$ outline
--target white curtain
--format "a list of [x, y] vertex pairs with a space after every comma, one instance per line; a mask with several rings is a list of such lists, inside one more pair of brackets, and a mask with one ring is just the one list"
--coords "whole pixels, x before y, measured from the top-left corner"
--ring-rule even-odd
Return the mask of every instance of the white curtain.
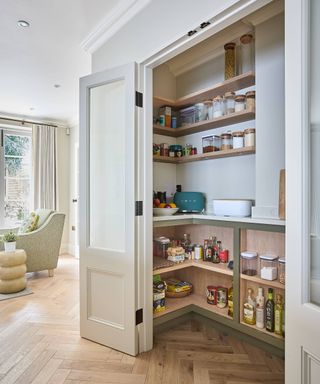
[[57, 128], [55, 127], [43, 125], [34, 125], [32, 131], [33, 141], [32, 139], [33, 147], [33, 185], [34, 205], [34, 209], [41, 208], [56, 210], [57, 208]]

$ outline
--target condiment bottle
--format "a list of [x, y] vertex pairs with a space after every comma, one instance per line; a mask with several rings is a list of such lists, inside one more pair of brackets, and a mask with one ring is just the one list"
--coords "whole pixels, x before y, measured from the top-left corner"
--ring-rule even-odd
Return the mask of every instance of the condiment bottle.
[[256, 298], [256, 326], [261, 329], [265, 327], [265, 299], [263, 295], [263, 288], [259, 287], [258, 290], [258, 295]]
[[275, 304], [273, 298], [273, 290], [274, 289], [270, 288], [268, 290], [268, 299], [266, 303], [266, 330], [270, 332], [274, 332], [275, 324], [274, 320], [275, 308]]
[[253, 297], [253, 291], [250, 287], [248, 290], [248, 296], [245, 301], [244, 303], [244, 307], [243, 318], [244, 322], [251, 325], [255, 325], [256, 323], [256, 308], [255, 310], [256, 305], [255, 301]]
[[284, 308], [282, 300], [282, 296], [279, 294], [276, 295], [275, 315], [274, 328], [274, 332], [279, 335], [282, 335], [283, 333], [283, 328], [282, 330], [283, 324], [283, 317], [284, 313], [283, 308]]

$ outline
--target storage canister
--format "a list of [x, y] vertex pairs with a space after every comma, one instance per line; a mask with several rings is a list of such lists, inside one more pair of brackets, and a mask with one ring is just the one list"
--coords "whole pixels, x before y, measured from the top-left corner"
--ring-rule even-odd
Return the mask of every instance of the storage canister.
[[255, 112], [255, 91], [250, 91], [246, 92], [246, 110], [250, 112]]
[[221, 148], [221, 137], [218, 135], [214, 135], [212, 136], [213, 140], [213, 150], [215, 151], [219, 151]]
[[225, 102], [225, 114], [227, 115], [231, 114], [235, 112], [235, 93], [233, 92], [226, 92], [224, 96]]
[[213, 118], [217, 118], [223, 116], [224, 112], [224, 101], [222, 96], [219, 95], [214, 98], [213, 99], [212, 104], [213, 102]]
[[212, 100], [207, 100], [202, 104], [204, 104], [205, 114], [205, 120], [211, 120], [213, 117], [213, 104]]
[[231, 133], [224, 133], [222, 134], [221, 135], [221, 150], [233, 149], [232, 148], [232, 137]]
[[236, 44], [232, 42], [231, 42], [224, 45], [225, 53], [225, 80], [229, 79], [235, 76], [236, 74], [235, 55], [235, 50]]
[[240, 65], [241, 69], [241, 73], [243, 74], [254, 70], [254, 52], [253, 35], [251, 34], [245, 34], [240, 37], [240, 44], [241, 42], [240, 49], [241, 61]]
[[279, 258], [279, 281], [281, 284], [285, 284], [285, 277], [286, 263], [286, 259], [284, 258]]
[[169, 145], [165, 143], [161, 143], [160, 146], [160, 156], [169, 156]]
[[205, 104], [203, 103], [199, 103], [195, 104], [195, 122], [199, 122], [205, 120], [206, 118]]
[[202, 145], [203, 153], [213, 152], [214, 151], [213, 144], [213, 136], [212, 135], [208, 136], [202, 137]]
[[242, 148], [243, 148], [244, 144], [244, 133], [241, 131], [237, 131], [232, 133], [233, 139], [233, 149]]
[[228, 289], [224, 287], [217, 287], [217, 307], [220, 308], [224, 308], [227, 306], [228, 300]]
[[245, 251], [241, 252], [241, 273], [249, 276], [253, 276], [257, 275], [258, 265], [258, 256], [257, 252], [248, 251]]
[[278, 256], [266, 254], [264, 255], [260, 255], [260, 275], [261, 279], [268, 280], [276, 280], [278, 276]]
[[235, 112], [240, 112], [245, 110], [246, 104], [246, 99], [245, 95], [239, 95], [235, 96]]
[[255, 145], [255, 128], [249, 128], [245, 130], [244, 131], [244, 143], [245, 147], [254, 147]]

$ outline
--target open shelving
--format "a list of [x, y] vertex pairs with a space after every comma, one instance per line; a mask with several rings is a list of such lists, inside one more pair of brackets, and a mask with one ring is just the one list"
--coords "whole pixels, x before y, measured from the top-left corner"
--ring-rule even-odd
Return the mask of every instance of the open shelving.
[[285, 285], [276, 280], [266, 280], [262, 279], [258, 276], [249, 276], [245, 274], [242, 274], [240, 275], [241, 279], [249, 281], [256, 283], [260, 285], [267, 286], [272, 288], [276, 288], [284, 290], [285, 289]]
[[284, 337], [281, 335], [275, 334], [277, 333], [267, 331], [265, 328], [261, 329], [261, 328], [256, 327], [256, 325], [251, 325], [246, 323], [242, 321], [241, 320], [241, 324], [254, 330], [265, 334], [269, 336], [273, 337], [277, 339], [284, 340]]

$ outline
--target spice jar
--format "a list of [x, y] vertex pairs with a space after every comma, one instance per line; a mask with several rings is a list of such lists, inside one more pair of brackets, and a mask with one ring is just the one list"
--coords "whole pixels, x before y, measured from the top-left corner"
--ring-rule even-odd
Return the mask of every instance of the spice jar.
[[231, 114], [235, 112], [235, 93], [233, 92], [226, 92], [224, 97], [225, 99], [225, 114], [227, 115]]
[[214, 135], [212, 136], [213, 140], [213, 149], [214, 151], [218, 151], [221, 150], [221, 137], [217, 135]]
[[235, 76], [236, 72], [235, 74], [235, 48], [236, 44], [231, 42], [224, 45], [225, 53], [225, 80], [229, 79]]
[[223, 116], [224, 110], [224, 104], [223, 97], [219, 95], [214, 98], [212, 104], [213, 102], [213, 118], [217, 118]]
[[252, 34], [245, 34], [240, 37], [240, 52], [241, 58], [240, 62], [241, 70], [241, 74], [246, 73], [254, 70], [254, 49], [253, 38]]
[[213, 102], [211, 100], [207, 100], [203, 102], [205, 111], [205, 120], [211, 120], [213, 117]]
[[242, 148], [243, 148], [244, 144], [244, 133], [241, 131], [237, 131], [232, 133], [233, 139], [233, 149]]
[[244, 143], [245, 147], [254, 147], [255, 145], [255, 128], [249, 128], [245, 130], [244, 131]]
[[241, 253], [241, 273], [249, 276], [253, 276], [257, 275], [258, 261], [258, 255], [256, 252], [244, 251], [242, 252]]
[[210, 136], [206, 136], [202, 138], [202, 143], [203, 153], [213, 152], [214, 151], [213, 142], [213, 137], [212, 135]]
[[246, 109], [251, 112], [255, 112], [255, 91], [248, 91], [246, 94]]
[[224, 133], [222, 134], [221, 135], [221, 150], [233, 149], [232, 148], [232, 137], [231, 133]]
[[286, 263], [286, 259], [284, 258], [280, 258], [279, 261], [279, 281], [281, 284], [285, 284], [285, 277]]
[[237, 95], [234, 100], [235, 100], [235, 112], [240, 112], [245, 110], [246, 104], [246, 99], [245, 95]]
[[260, 275], [261, 279], [268, 280], [276, 280], [278, 276], [278, 256], [270, 255], [260, 255]]

